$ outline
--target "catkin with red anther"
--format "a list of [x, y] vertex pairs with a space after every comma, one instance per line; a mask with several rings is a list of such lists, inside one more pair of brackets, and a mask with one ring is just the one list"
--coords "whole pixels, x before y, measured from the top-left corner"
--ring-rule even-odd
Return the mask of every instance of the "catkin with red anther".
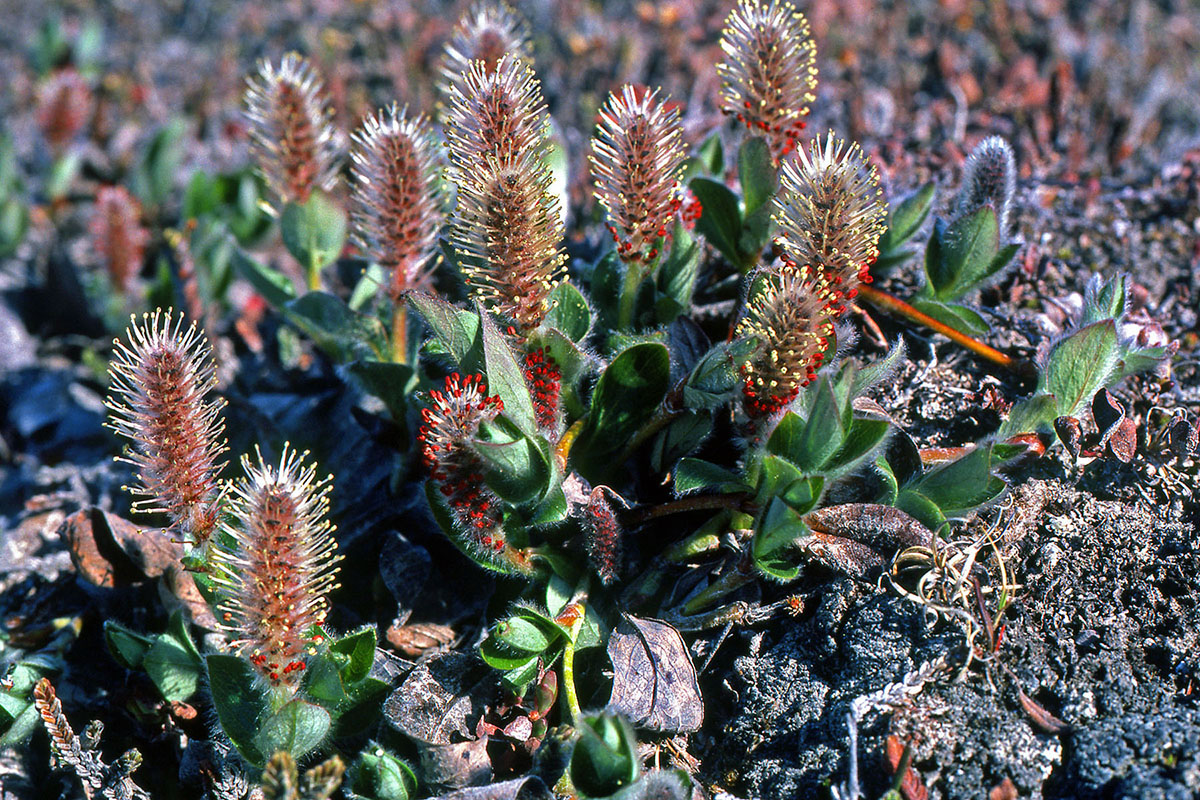
[[322, 82], [308, 61], [295, 52], [283, 57], [278, 67], [265, 60], [260, 62], [257, 76], [248, 79], [245, 95], [246, 112], [251, 124], [251, 145], [261, 173], [282, 204], [290, 202], [305, 203], [314, 190], [330, 190], [336, 181], [340, 149], [340, 137], [331, 123], [331, 113]]
[[626, 84], [619, 92], [611, 93], [599, 114], [599, 122], [592, 140], [591, 166], [596, 198], [606, 210], [609, 227], [617, 246], [618, 254], [623, 260], [652, 262], [659, 255], [654, 243], [668, 236], [681, 202], [679, 178], [685, 156], [678, 110], [660, 101], [657, 91], [648, 93]]
[[721, 108], [724, 113], [734, 117], [752, 132], [766, 137], [777, 163], [794, 150], [813, 101], [817, 81], [816, 54], [807, 19], [789, 2], [773, 0], [741, 0], [727, 18], [720, 43], [726, 59], [716, 66], [722, 81]]
[[782, 409], [794, 399], [802, 388], [812, 381], [824, 360], [834, 333], [833, 314], [829, 293], [821, 282], [802, 270], [786, 268], [776, 272], [764, 272], [759, 291], [749, 304], [745, 316], [737, 328], [737, 335], [756, 338], [758, 346], [741, 366], [743, 377], [743, 408], [750, 418], [768, 417]]
[[817, 138], [784, 163], [780, 173], [780, 189], [774, 199], [780, 243], [791, 266], [825, 283], [834, 307], [840, 314], [857, 294], [858, 284], [871, 282], [869, 269], [879, 255], [878, 242], [886, 227], [887, 206], [883, 198], [876, 169], [870, 165], [858, 144], [838, 139], [831, 132], [823, 139]]
[[131, 490], [142, 498], [133, 504], [136, 511], [166, 513], [173, 531], [194, 548], [203, 549], [219, 523], [221, 495], [216, 476], [225, 465], [220, 459], [226, 449], [222, 438], [224, 427], [220, 414], [224, 402], [210, 396], [216, 382], [210, 345], [194, 323], [184, 326], [184, 316], [158, 310], [130, 323], [124, 341], [118, 340], [110, 367], [111, 382], [106, 404], [111, 412], [109, 427], [132, 442], [121, 459], [135, 466], [138, 484]]
[[368, 257], [389, 271], [389, 296], [397, 302], [406, 291], [429, 289], [432, 275], [428, 265], [437, 248], [438, 236], [443, 221], [442, 202], [438, 181], [439, 164], [428, 120], [420, 115], [412, 118], [394, 106], [366, 118], [352, 138], [353, 186], [354, 212], [359, 243]]
[[327, 519], [331, 478], [317, 478], [315, 463], [305, 463], [307, 453], [299, 453], [285, 445], [278, 465], [264, 464], [261, 453], [241, 459], [245, 477], [233, 486], [226, 531], [230, 544], [216, 551], [214, 579], [220, 590], [219, 619], [231, 644], [273, 688], [292, 693], [299, 685], [309, 657], [321, 641], [312, 631], [323, 623], [329, 608], [328, 595], [336, 586], [338, 561], [332, 525]]
[[471, 446], [482, 424], [493, 420], [504, 409], [500, 396], [489, 396], [481, 375], [474, 374], [463, 377], [456, 373], [447, 377], [441, 390], [429, 392], [429, 406], [421, 411], [423, 423], [418, 433], [423, 459], [439, 501], [445, 505], [454, 526], [454, 542], [474, 559], [505, 571], [528, 572], [531, 567], [527, 553], [510, 545], [503, 531], [502, 502], [485, 483], [483, 461]]

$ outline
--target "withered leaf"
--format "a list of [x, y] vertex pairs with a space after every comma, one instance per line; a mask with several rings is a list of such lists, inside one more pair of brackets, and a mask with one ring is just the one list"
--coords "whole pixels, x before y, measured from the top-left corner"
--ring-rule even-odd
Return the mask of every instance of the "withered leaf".
[[159, 576], [178, 563], [182, 553], [182, 545], [172, 540], [169, 533], [160, 529], [142, 527], [95, 507], [78, 511], [66, 518], [60, 527], [60, 533], [67, 542], [75, 567], [84, 578], [95, 585], [104, 587], [125, 586]]
[[642, 619], [624, 613], [622, 622], [610, 637], [607, 651], [614, 670], [613, 686], [609, 707], [625, 715], [634, 726], [666, 733], [683, 733], [698, 730], [703, 720], [703, 703], [694, 666], [679, 632], [672, 626], [659, 620]]
[[1082, 430], [1080, 421], [1072, 416], [1059, 416], [1053, 423], [1056, 434], [1074, 460], [1080, 456], [1082, 445]]
[[385, 718], [394, 728], [420, 744], [436, 745], [471, 738], [475, 720], [482, 715], [485, 699], [491, 696], [496, 687], [496, 674], [475, 656], [463, 653], [448, 653], [430, 659], [414, 668], [401, 685], [390, 694], [384, 705]]
[[811, 536], [803, 542], [804, 551], [828, 567], [856, 578], [865, 578], [870, 573], [883, 567], [886, 562], [883, 556], [869, 546], [845, 537], [813, 531]]
[[492, 774], [491, 762], [486, 749], [487, 738], [449, 744], [425, 745], [420, 746], [420, 766], [423, 781], [433, 787], [448, 789], [470, 786], [483, 786], [491, 780]]
[[1027, 695], [1024, 691], [1019, 689], [1018, 694], [1019, 703], [1034, 727], [1046, 734], [1057, 735], [1069, 730], [1068, 724], [1054, 716], [1046, 709]]
[[1200, 447], [1200, 419], [1191, 422], [1185, 414], [1174, 417], [1168, 426], [1167, 437], [1168, 447], [1173, 454], [1181, 458], [1197, 452]]
[[878, 552], [889, 555], [898, 550], [913, 546], [931, 546], [933, 533], [913, 517], [897, 508], [877, 504], [851, 503], [814, 510], [804, 520], [813, 531], [850, 539], [865, 545]]
[[439, 796], [433, 800], [551, 800], [551, 794], [541, 779], [530, 776], [489, 785], [462, 789]]

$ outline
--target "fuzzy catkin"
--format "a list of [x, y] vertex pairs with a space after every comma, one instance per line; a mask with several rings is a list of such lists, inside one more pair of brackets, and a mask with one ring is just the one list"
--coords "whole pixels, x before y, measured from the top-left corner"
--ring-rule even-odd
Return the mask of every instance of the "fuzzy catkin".
[[777, 163], [794, 150], [812, 102], [817, 81], [816, 54], [807, 20], [790, 2], [775, 0], [741, 0], [725, 22], [721, 40], [726, 59], [716, 66], [722, 81], [721, 108], [724, 113], [734, 117], [753, 133], [763, 134], [767, 139]]
[[110, 368], [111, 384], [106, 404], [111, 412], [109, 427], [132, 443], [121, 460], [134, 465], [139, 483], [131, 490], [142, 498], [133, 504], [136, 511], [166, 513], [174, 531], [194, 548], [203, 549], [218, 525], [222, 495], [215, 477], [225, 465], [220, 459], [226, 449], [223, 439], [222, 400], [209, 397], [216, 381], [210, 346], [193, 321], [184, 328], [184, 315], [158, 310], [144, 315], [139, 323], [134, 317], [123, 341], [117, 340]]
[[226, 531], [230, 544], [217, 551], [214, 580], [221, 589], [220, 620], [232, 645], [275, 688], [292, 692], [298, 686], [311, 651], [318, 642], [311, 631], [324, 622], [328, 609], [328, 595], [336, 586], [338, 557], [331, 523], [327, 519], [331, 478], [316, 478], [316, 464], [304, 462], [308, 453], [299, 453], [285, 445], [277, 466], [263, 463], [261, 453], [241, 459], [245, 478], [233, 485]]
[[353, 136], [354, 147], [351, 154], [354, 174], [353, 194], [357, 236], [365, 253], [390, 272], [389, 295], [395, 302], [407, 291], [430, 288], [432, 275], [427, 265], [437, 248], [438, 235], [443, 221], [442, 202], [438, 185], [438, 160], [427, 118], [419, 115], [413, 118], [393, 106], [365, 119]]
[[308, 61], [295, 52], [283, 57], [278, 67], [265, 60], [260, 62], [257, 76], [248, 79], [245, 94], [246, 114], [251, 123], [251, 144], [261, 172], [281, 203], [306, 203], [314, 189], [329, 191], [336, 181], [340, 149], [340, 138], [330, 121], [331, 113], [322, 82]]
[[599, 123], [592, 139], [591, 165], [596, 198], [606, 210], [611, 232], [617, 245], [619, 255], [626, 261], [653, 261], [659, 253], [653, 247], [656, 240], [666, 238], [680, 203], [678, 180], [685, 156], [678, 110], [660, 101], [657, 92], [641, 92], [626, 84], [619, 92], [611, 93], [599, 114]]

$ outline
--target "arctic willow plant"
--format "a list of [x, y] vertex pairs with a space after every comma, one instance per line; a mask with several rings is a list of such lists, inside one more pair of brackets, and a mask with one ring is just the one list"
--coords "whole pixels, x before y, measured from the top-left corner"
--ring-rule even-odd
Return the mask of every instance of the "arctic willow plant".
[[[336, 585], [336, 546], [327, 517], [330, 478], [317, 479], [317, 466], [285, 444], [278, 465], [264, 464], [261, 454], [241, 459], [244, 477], [225, 489], [217, 483], [223, 454], [221, 402], [209, 396], [214, 384], [211, 350], [197, 328], [170, 310], [134, 319], [123, 341], [116, 342], [109, 399], [113, 429], [134, 443], [125, 457], [138, 471], [139, 510], [161, 512], [188, 546], [184, 560], [227, 638], [231, 653], [200, 654], [181, 618], [174, 619], [168, 632], [152, 639], [111, 622], [105, 634], [117, 659], [130, 669], [146, 668], [167, 701], [187, 701], [197, 690], [204, 672], [221, 729], [248, 763], [259, 765], [281, 749], [299, 758], [326, 742], [344, 713], [367, 714], [357, 724], [376, 718], [384, 684], [368, 676], [374, 658], [375, 636], [372, 629], [332, 638], [325, 626], [329, 594]], [[354, 726], [342, 723], [339, 734], [353, 733]], [[163, 662], [163, 650], [174, 652], [173, 660]]]

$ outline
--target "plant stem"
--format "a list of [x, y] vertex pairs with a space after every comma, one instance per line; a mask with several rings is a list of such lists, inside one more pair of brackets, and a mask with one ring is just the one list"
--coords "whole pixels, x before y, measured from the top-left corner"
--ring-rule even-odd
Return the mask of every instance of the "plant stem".
[[742, 510], [750, 499], [750, 494], [740, 492], [727, 494], [687, 496], [679, 499], [632, 511], [626, 518], [627, 523], [632, 526], [664, 516], [698, 510], [706, 510], [725, 509]]
[[860, 285], [859, 290], [860, 296], [877, 307], [912, 321], [943, 335], [982, 358], [1006, 369], [1017, 372], [1021, 371], [1021, 362], [953, 328], [918, 310], [907, 303], [887, 293], [867, 285]]
[[315, 256], [310, 259], [307, 271], [307, 282], [309, 291], [318, 291], [322, 288], [320, 275], [321, 267]]
[[754, 580], [754, 574], [750, 569], [739, 567], [723, 575], [705, 589], [694, 596], [683, 608], [682, 614], [691, 617]]
[[561, 623], [568, 612], [572, 612], [574, 618], [566, 625], [569, 635], [563, 649], [562, 662], [563, 696], [572, 725], [577, 725], [582, 712], [578, 698], [574, 680], [574, 660], [576, 645], [576, 640], [585, 616], [585, 609], [582, 601], [578, 600], [568, 605], [555, 620]]
[[636, 299], [638, 290], [645, 276], [644, 271], [635, 263], [625, 262], [625, 273], [619, 302], [618, 323], [618, 330], [628, 331], [631, 327]]
[[408, 360], [407, 311], [407, 304], [402, 300], [396, 303], [393, 312], [391, 326], [391, 358], [394, 363], [407, 364]]

